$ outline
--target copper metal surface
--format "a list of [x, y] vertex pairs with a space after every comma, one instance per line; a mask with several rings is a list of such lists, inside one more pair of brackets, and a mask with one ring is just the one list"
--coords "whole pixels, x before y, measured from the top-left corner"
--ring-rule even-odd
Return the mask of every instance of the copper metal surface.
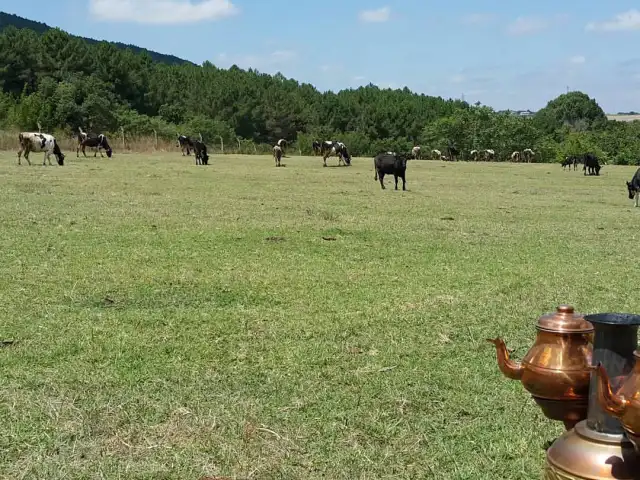
[[609, 435], [596, 432], [588, 428], [585, 421], [581, 421], [571, 430], [559, 437], [547, 451], [547, 459], [543, 479], [548, 480], [640, 480], [640, 458], [635, 452], [632, 444], [622, 435]]
[[520, 362], [511, 360], [505, 342], [499, 338], [487, 340], [495, 345], [498, 364], [500, 371], [509, 378], [521, 381], [525, 389], [531, 394], [546, 416], [551, 419], [563, 421], [567, 429], [572, 428], [577, 422], [585, 419], [587, 415], [593, 341], [593, 325], [585, 320], [581, 314], [576, 314], [572, 306], [562, 305], [557, 308], [556, 313], [544, 315], [539, 318], [536, 327], [538, 331], [535, 342]]
[[623, 426], [628, 437], [633, 443], [640, 454], [640, 351], [634, 351], [635, 362], [635, 366], [628, 376], [617, 382], [610, 381], [605, 368], [600, 364], [596, 367], [598, 386], [598, 401], [601, 407], [609, 414], [619, 419]]

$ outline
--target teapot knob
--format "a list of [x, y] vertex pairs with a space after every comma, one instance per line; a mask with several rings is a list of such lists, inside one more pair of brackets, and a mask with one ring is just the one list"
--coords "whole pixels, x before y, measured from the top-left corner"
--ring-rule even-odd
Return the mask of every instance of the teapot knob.
[[570, 314], [574, 313], [574, 306], [564, 304], [557, 307], [557, 312], [565, 314]]

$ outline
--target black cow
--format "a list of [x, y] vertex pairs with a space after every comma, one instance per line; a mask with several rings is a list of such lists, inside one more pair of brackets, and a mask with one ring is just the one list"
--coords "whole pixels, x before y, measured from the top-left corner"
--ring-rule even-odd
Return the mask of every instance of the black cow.
[[312, 144], [312, 148], [314, 153], [314, 155], [319, 155], [321, 152], [321, 145], [319, 141], [315, 140], [314, 140]]
[[457, 156], [458, 158], [459, 153], [458, 149], [451, 143], [450, 142], [447, 148], [448, 154], [448, 159], [451, 161], [457, 161]]
[[85, 157], [87, 157], [85, 150], [86, 146], [95, 150], [94, 157], [96, 157], [98, 152], [100, 152], [102, 158], [103, 157], [102, 150], [104, 149], [106, 153], [108, 158], [112, 158], [112, 149], [109, 144], [107, 138], [104, 134], [100, 134], [95, 137], [84, 134], [86, 135], [82, 141], [78, 144], [77, 151], [77, 156], [78, 158], [80, 149]]
[[206, 145], [202, 142], [197, 139], [194, 143], [194, 153], [195, 157], [196, 165], [208, 165], [209, 155], [208, 157], [207, 149]]
[[628, 180], [626, 183], [628, 189], [629, 199], [635, 199], [634, 206], [637, 207], [639, 206], [640, 192], [640, 167], [635, 173], [630, 183]]
[[575, 171], [576, 167], [576, 157], [574, 156], [568, 156], [562, 161], [561, 165], [564, 171], [567, 166], [568, 166], [570, 171], [573, 164]]
[[383, 180], [385, 174], [393, 174], [395, 181], [395, 190], [398, 190], [398, 178], [401, 178], [403, 183], [402, 190], [406, 190], [406, 181], [405, 176], [407, 164], [407, 158], [402, 154], [398, 155], [393, 153], [384, 152], [377, 155], [374, 159], [374, 166], [375, 172], [374, 181], [379, 179], [382, 189], [385, 189]]
[[194, 143], [190, 138], [190, 137], [183, 135], [179, 135], [178, 138], [177, 147], [181, 148], [183, 156], [185, 155], [185, 151], [186, 151], [186, 155], [190, 155], [190, 151], [194, 149]]
[[590, 153], [588, 153], [582, 156], [584, 163], [583, 169], [584, 175], [587, 175], [587, 169], [589, 175], [594, 175], [598, 176], [601, 168], [597, 157]]

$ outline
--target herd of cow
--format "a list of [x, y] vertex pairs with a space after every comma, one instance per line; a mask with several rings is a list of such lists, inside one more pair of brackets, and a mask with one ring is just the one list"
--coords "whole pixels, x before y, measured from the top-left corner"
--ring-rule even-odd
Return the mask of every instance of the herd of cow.
[[[394, 175], [396, 191], [398, 187], [398, 178], [402, 179], [404, 191], [406, 188], [406, 169], [408, 160], [421, 160], [421, 146], [414, 146], [410, 153], [398, 153], [390, 151], [380, 153], [374, 157], [374, 180], [381, 182], [381, 189], [386, 188], [383, 181], [385, 174]], [[30, 165], [29, 152], [44, 152], [43, 165], [52, 165], [50, 156], [55, 155], [59, 166], [63, 166], [65, 157], [53, 135], [39, 132], [21, 132], [19, 138], [18, 164], [20, 165], [22, 154]], [[323, 166], [327, 167], [327, 159], [333, 156], [338, 157], [338, 165], [351, 166], [351, 155], [346, 145], [338, 141], [325, 141], [321, 142], [316, 140], [312, 144], [314, 154], [323, 156]], [[88, 134], [79, 128], [78, 140], [76, 152], [78, 158], [80, 150], [86, 158], [86, 147], [94, 150], [94, 158], [99, 153], [103, 158], [102, 149], [110, 159], [113, 153], [105, 134]], [[567, 156], [561, 164], [564, 171], [568, 167], [576, 170], [578, 164], [583, 164], [584, 175], [599, 175], [601, 168], [598, 158], [590, 152], [582, 155]], [[178, 135], [177, 147], [181, 148], [183, 155], [189, 155], [193, 151], [197, 165], [208, 165], [209, 158], [206, 145], [200, 140], [194, 140], [184, 135]], [[639, 206], [640, 196], [640, 167], [630, 181], [626, 182], [630, 199], [635, 199], [635, 207]], [[273, 148], [273, 156], [277, 167], [281, 166], [281, 159], [284, 155], [287, 144], [286, 139], [280, 139]], [[453, 145], [449, 144], [446, 155], [442, 155], [439, 150], [432, 150], [432, 155], [439, 159], [455, 161], [459, 153]], [[472, 149], [469, 156], [474, 160], [491, 160], [495, 154], [493, 150], [488, 149], [481, 152]], [[531, 162], [535, 153], [530, 149], [526, 149], [521, 152], [513, 152], [511, 160]]]

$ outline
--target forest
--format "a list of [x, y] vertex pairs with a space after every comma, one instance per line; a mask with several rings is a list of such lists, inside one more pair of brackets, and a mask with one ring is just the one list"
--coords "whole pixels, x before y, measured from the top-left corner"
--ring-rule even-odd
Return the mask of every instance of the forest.
[[37, 30], [5, 25], [0, 33], [0, 129], [10, 131], [42, 129], [53, 134], [71, 136], [81, 127], [86, 131], [118, 136], [123, 132], [128, 140], [151, 136], [173, 142], [179, 133], [195, 136], [201, 135], [206, 143], [219, 149], [221, 139], [225, 152], [266, 153], [279, 138], [287, 139], [297, 153], [311, 154], [312, 139], [344, 141], [355, 156], [372, 156], [384, 150], [408, 151], [415, 144], [421, 145], [424, 151], [436, 148], [444, 150], [450, 140], [465, 156], [472, 149], [494, 149], [498, 161], [507, 160], [512, 152], [532, 148], [536, 153], [536, 162], [558, 162], [565, 156], [592, 152], [612, 164], [637, 164], [640, 157], [640, 122], [610, 121], [596, 101], [578, 90], [560, 95], [529, 118], [507, 111], [496, 111], [484, 105], [414, 93], [408, 89], [382, 89], [374, 85], [334, 92], [320, 92], [313, 85], [286, 78], [281, 74], [269, 75], [252, 69], [244, 70], [234, 66], [224, 70], [208, 62], [201, 65], [155, 58], [147, 51], [109, 42], [88, 41], [55, 28]]

